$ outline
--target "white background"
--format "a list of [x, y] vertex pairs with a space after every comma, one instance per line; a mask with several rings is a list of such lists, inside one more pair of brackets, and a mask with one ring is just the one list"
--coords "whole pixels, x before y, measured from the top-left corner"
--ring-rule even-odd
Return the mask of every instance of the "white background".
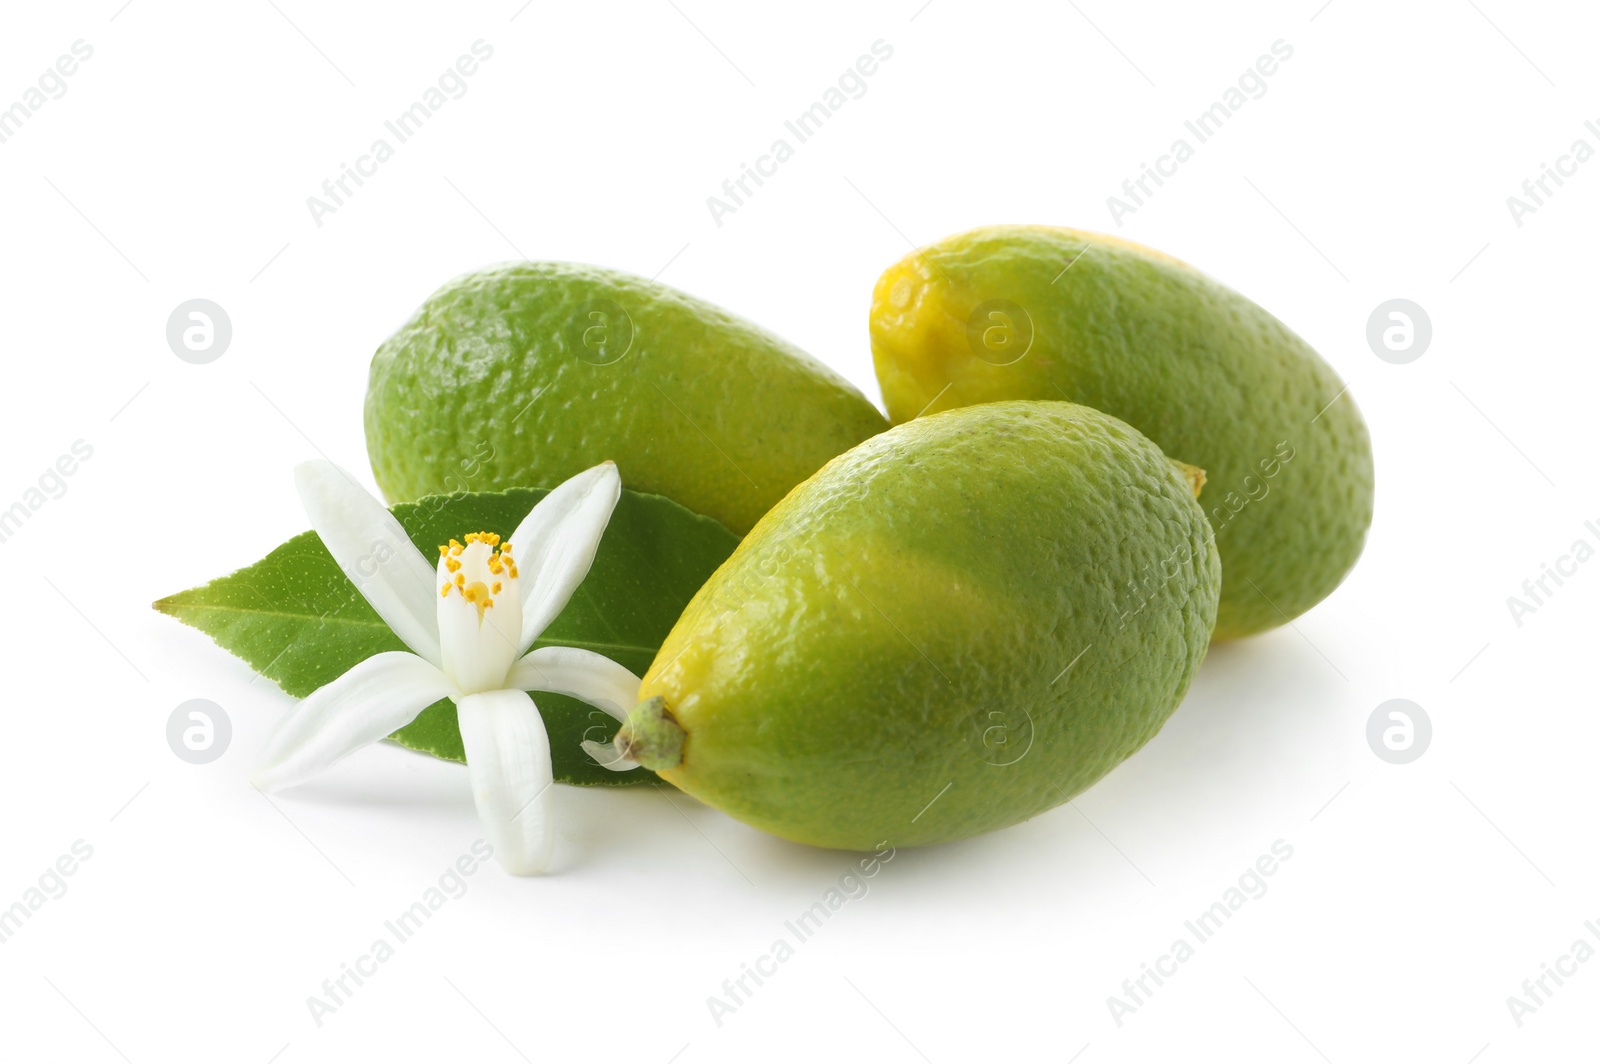
[[[1600, 564], [1585, 565], [1518, 627], [1505, 602], [1600, 519], [1594, 475], [1596, 160], [1517, 226], [1505, 201], [1600, 117], [1593, 49], [1600, 20], [1579, 5], [1452, 0], [1197, 4], [903, 2], [748, 5], [697, 0], [596, 7], [516, 0], [479, 5], [97, 2], [8, 7], [0, 19], [0, 106], [11, 102], [79, 38], [94, 54], [0, 151], [5, 374], [0, 509], [18, 500], [77, 439], [94, 454], [0, 551], [5, 593], [0, 906], [10, 905], [80, 838], [94, 854], [0, 951], [0, 1057], [29, 1061], [668, 1060], [989, 1060], [1554, 1061], [1593, 1056], [1600, 963], [1588, 962], [1518, 1027], [1505, 1000], [1600, 920], [1595, 834], [1594, 618]], [[1313, 343], [1348, 381], [1371, 427], [1379, 470], [1376, 518], [1363, 562], [1338, 592], [1292, 627], [1214, 650], [1187, 700], [1154, 743], [1073, 804], [997, 835], [897, 857], [719, 1028], [705, 1004], [847, 871], [853, 858], [769, 838], [675, 793], [562, 790], [558, 873], [519, 881], [490, 866], [319, 1027], [306, 1005], [479, 837], [463, 768], [375, 747], [271, 805], [245, 782], [255, 752], [289, 700], [200, 635], [150, 611], [149, 602], [251, 562], [304, 526], [288, 470], [319, 451], [365, 475], [361, 406], [369, 353], [431, 290], [455, 274], [512, 257], [586, 260], [654, 276], [749, 316], [826, 360], [875, 397], [865, 317], [875, 276], [911, 247], [978, 224], [1010, 220], [1111, 230], [1185, 258], [1267, 306]], [[320, 228], [306, 201], [481, 37], [495, 52], [453, 101]], [[1105, 202], [1280, 38], [1295, 50], [1254, 100], [1119, 229]], [[821, 132], [719, 228], [704, 203], [881, 38], [894, 54]], [[1294, 853], [1247, 906], [1119, 1027], [1106, 1004], [1280, 838]], [[234, 722], [231, 749], [209, 767], [180, 762], [163, 736], [169, 713], [193, 696], [218, 701]], [[211, 365], [182, 363], [164, 341], [168, 313], [194, 296], [216, 300], [232, 316], [233, 345]], [[1380, 362], [1364, 339], [1372, 308], [1395, 296], [1417, 301], [1433, 319], [1432, 346], [1411, 365]], [[1426, 708], [1435, 738], [1414, 764], [1386, 765], [1366, 745], [1367, 716], [1396, 696]]]

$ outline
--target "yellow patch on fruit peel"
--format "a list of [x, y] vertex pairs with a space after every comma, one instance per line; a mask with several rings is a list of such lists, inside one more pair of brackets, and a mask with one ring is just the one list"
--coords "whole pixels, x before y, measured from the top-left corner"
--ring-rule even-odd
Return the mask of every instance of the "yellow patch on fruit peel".
[[931, 406], [945, 389], [955, 387], [958, 378], [966, 376], [970, 368], [962, 354], [967, 351], [966, 320], [975, 304], [964, 291], [940, 282], [931, 265], [913, 253], [889, 269], [879, 281], [878, 320], [883, 327], [877, 336], [893, 338], [893, 360], [886, 364], [879, 358], [880, 368], [908, 379]]

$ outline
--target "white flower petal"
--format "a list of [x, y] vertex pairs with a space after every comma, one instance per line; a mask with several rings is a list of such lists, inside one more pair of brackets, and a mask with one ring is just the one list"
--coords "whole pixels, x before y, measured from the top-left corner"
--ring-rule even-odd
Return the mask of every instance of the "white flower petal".
[[[455, 682], [463, 694], [507, 688], [507, 675], [522, 651], [519, 646], [522, 620], [517, 581], [495, 557], [490, 545], [469, 535], [468, 542], [458, 555], [453, 551], [440, 557], [434, 582], [445, 592], [435, 597], [441, 648], [441, 667]], [[501, 570], [498, 574], [490, 568], [491, 563]]]
[[540, 874], [548, 868], [554, 847], [553, 810], [553, 772], [547, 733], [536, 706], [524, 691], [503, 690], [464, 695], [457, 700], [459, 724], [480, 822], [500, 864], [513, 875]]
[[520, 589], [523, 602], [523, 626], [520, 650], [525, 651], [565, 606], [573, 592], [587, 575], [602, 535], [620, 496], [620, 478], [615, 465], [608, 461], [576, 475], [548, 493], [523, 520], [510, 538], [521, 576]]
[[591, 758], [602, 767], [618, 772], [628, 771], [638, 767], [639, 763], [618, 753], [612, 743], [600, 743], [593, 740], [583, 740], [580, 745]]
[[508, 686], [523, 690], [547, 691], [571, 696], [602, 709], [620, 722], [625, 721], [629, 712], [637, 702], [641, 680], [628, 669], [603, 655], [580, 648], [552, 646], [535, 650], [518, 661], [511, 671]]
[[[577, 698], [604, 711], [621, 723], [637, 701], [641, 680], [629, 670], [605, 656], [580, 648], [553, 646], [538, 649], [522, 658], [511, 671], [508, 686], [526, 690], [549, 691]], [[585, 739], [581, 746], [596, 762], [609, 769], [620, 772], [639, 767], [637, 762], [619, 755], [610, 743]]]
[[424, 708], [455, 693], [455, 687], [436, 666], [411, 653], [395, 651], [369, 657], [298, 704], [269, 740], [253, 780], [262, 790], [276, 790], [302, 782], [360, 747], [376, 742], [414, 720]]
[[341, 569], [399, 638], [421, 657], [436, 665], [441, 661], [436, 616], [434, 566], [418, 551], [393, 515], [347, 473], [331, 462], [319, 460], [303, 463], [295, 469], [296, 485], [312, 526]]

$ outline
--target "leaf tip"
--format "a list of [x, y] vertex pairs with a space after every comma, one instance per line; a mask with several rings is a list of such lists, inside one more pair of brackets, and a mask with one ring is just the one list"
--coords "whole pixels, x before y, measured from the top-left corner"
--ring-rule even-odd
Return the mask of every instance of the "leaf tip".
[[173, 594], [157, 600], [151, 603], [151, 608], [157, 612], [187, 624], [182, 615], [185, 608], [191, 605], [189, 598], [192, 592], [186, 591]]

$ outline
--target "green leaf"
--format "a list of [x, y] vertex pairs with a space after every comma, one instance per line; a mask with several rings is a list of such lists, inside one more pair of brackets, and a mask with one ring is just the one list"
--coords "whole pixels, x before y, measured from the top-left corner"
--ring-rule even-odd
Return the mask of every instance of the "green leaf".
[[[343, 574], [314, 531], [290, 539], [253, 566], [154, 603], [156, 609], [204, 632], [295, 697], [302, 698], [375, 653], [407, 649]], [[592, 569], [565, 609], [534, 644], [579, 647], [597, 651], [642, 676], [690, 598], [734, 549], [739, 540], [719, 524], [661, 497], [624, 490], [598, 549]], [[425, 557], [434, 558], [439, 545], [482, 530], [508, 537], [546, 490], [515, 489], [504, 492], [439, 495], [392, 507], [393, 514]], [[616, 774], [593, 763], [578, 744], [584, 737], [605, 741], [619, 726], [609, 715], [575, 699], [548, 693], [534, 694], [549, 733], [556, 780], [579, 785], [646, 783], [656, 778], [644, 769]], [[465, 761], [453, 703], [441, 700], [391, 737], [405, 746], [443, 758]]]

